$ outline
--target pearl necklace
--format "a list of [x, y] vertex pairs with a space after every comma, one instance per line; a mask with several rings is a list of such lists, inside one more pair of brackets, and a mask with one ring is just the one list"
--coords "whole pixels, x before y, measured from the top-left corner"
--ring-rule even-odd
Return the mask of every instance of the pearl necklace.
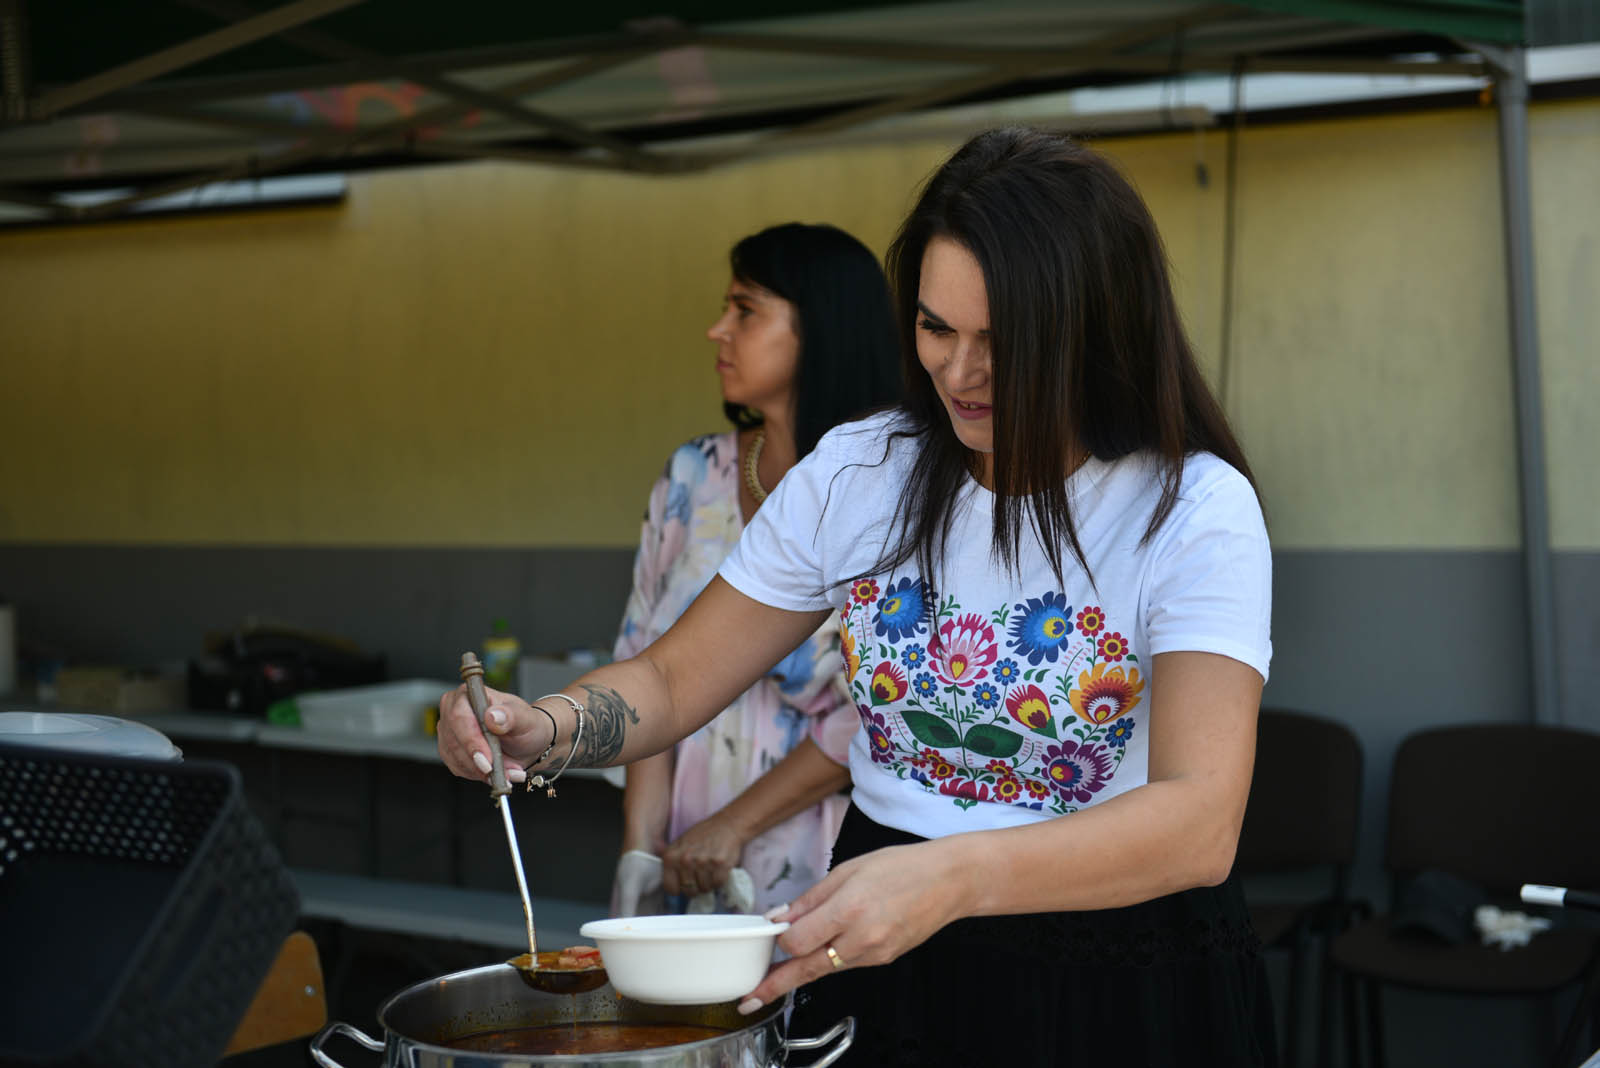
[[758, 427], [749, 447], [744, 465], [745, 484], [758, 507], [768, 497], [768, 491], [762, 486], [757, 471], [758, 462], [765, 443], [765, 427]]

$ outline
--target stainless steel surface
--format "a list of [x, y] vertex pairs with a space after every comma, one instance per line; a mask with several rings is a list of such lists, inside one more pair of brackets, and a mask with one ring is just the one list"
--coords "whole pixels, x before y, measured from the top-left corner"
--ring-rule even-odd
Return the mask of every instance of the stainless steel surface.
[[530, 896], [520, 849], [511, 814], [508, 794], [503, 794], [495, 799], [501, 814], [522, 906], [525, 920], [528, 943], [528, 951], [536, 965], [537, 955], [536, 935]]
[[487, 702], [483, 680], [484, 670], [475, 653], [469, 651], [462, 653], [460, 671], [476, 720], [490, 751], [492, 763], [490, 775], [491, 796], [500, 810], [525, 918], [531, 970], [537, 967], [537, 941], [529, 891], [509, 804], [510, 787], [505, 774], [503, 754], [497, 736], [490, 732], [486, 724]]
[[[788, 1064], [789, 1051], [818, 1049], [837, 1043], [807, 1068], [822, 1068], [833, 1063], [848, 1049], [854, 1033], [854, 1018], [846, 1018], [822, 1037], [791, 1039], [786, 1036], [784, 1003], [771, 1005], [748, 1017], [739, 1015], [731, 1003], [703, 1006], [653, 1006], [624, 999], [609, 986], [576, 996], [542, 994], [528, 989], [511, 965], [495, 965], [447, 975], [410, 986], [391, 997], [379, 1010], [385, 1068], [536, 1068], [547, 1065], [577, 1068], [779, 1068]], [[453, 1049], [441, 1043], [476, 1033], [575, 1021], [704, 1025], [726, 1029], [726, 1034], [702, 1041], [652, 1049], [617, 1053], [560, 1055], [493, 1054]], [[375, 1051], [381, 1043], [342, 1023], [333, 1023], [312, 1041], [312, 1057], [323, 1068], [344, 1068], [321, 1048], [337, 1032]]]

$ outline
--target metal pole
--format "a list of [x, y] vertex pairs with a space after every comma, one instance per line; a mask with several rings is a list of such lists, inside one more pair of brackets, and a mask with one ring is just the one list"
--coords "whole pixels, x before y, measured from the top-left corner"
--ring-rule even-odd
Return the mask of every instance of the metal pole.
[[1528, 90], [1525, 49], [1485, 50], [1494, 74], [1499, 131], [1499, 149], [1518, 454], [1522, 541], [1534, 723], [1561, 724], [1549, 537], [1540, 368], [1535, 299], [1527, 113]]

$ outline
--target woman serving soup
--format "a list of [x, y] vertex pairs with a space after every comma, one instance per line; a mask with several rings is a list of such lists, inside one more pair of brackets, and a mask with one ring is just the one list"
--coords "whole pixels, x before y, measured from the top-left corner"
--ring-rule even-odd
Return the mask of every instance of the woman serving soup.
[[[908, 394], [904, 406], [831, 430], [770, 495], [713, 581], [675, 624], [636, 656], [593, 671], [535, 706], [491, 690], [488, 723], [519, 774], [564, 760], [583, 719], [574, 765], [609, 766], [662, 750], [699, 727], [830, 616], [836, 616], [851, 693], [862, 725], [849, 751], [853, 795], [827, 877], [772, 914], [791, 923], [779, 943], [789, 955], [740, 1004], [750, 1012], [804, 985], [795, 1027], [849, 1012], [860, 1026], [849, 1064], [1273, 1064], [1272, 1014], [1264, 970], [1232, 865], [1252, 770], [1256, 713], [1270, 658], [1270, 547], [1246, 460], [1200, 372], [1180, 322], [1155, 224], [1132, 186], [1103, 158], [1058, 135], [1011, 128], [975, 136], [932, 176], [889, 250]], [[486, 743], [463, 696], [450, 694], [441, 707], [440, 756], [456, 774], [482, 779], [489, 768]]]

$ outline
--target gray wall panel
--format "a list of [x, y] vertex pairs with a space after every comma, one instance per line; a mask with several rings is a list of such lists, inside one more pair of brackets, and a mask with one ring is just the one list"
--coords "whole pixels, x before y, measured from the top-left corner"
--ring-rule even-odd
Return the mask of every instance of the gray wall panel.
[[[530, 651], [610, 645], [629, 587], [632, 551], [573, 549], [490, 550], [116, 547], [17, 545], [0, 547], [0, 595], [17, 603], [22, 636], [57, 647], [78, 661], [148, 664], [190, 656], [200, 649], [203, 635], [255, 614], [342, 634], [389, 656], [392, 676], [450, 677], [459, 652], [480, 642], [495, 615], [504, 615]], [[1363, 741], [1368, 765], [1358, 889], [1382, 899], [1383, 816], [1390, 762], [1401, 737], [1425, 726], [1455, 722], [1523, 722], [1529, 718], [1520, 562], [1516, 552], [1280, 551], [1275, 556], [1274, 663], [1264, 702], [1335, 717], [1351, 725]], [[1565, 722], [1600, 731], [1600, 553], [1555, 553], [1560, 668]]]
[[15, 545], [0, 547], [0, 596], [17, 604], [21, 637], [54, 647], [76, 661], [152, 665], [198, 654], [207, 631], [225, 630], [254, 615], [351, 638], [368, 651], [388, 654], [391, 677], [452, 678], [462, 650], [477, 648], [496, 617], [505, 617], [527, 652], [557, 651], [580, 646], [611, 647], [631, 581], [631, 549], [526, 549], [244, 548]]

